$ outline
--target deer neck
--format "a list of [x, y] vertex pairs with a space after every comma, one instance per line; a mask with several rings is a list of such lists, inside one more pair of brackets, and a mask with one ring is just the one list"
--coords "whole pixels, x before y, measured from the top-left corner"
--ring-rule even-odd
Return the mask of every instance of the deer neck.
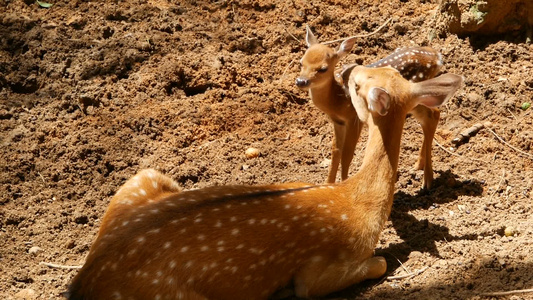
[[388, 218], [392, 205], [394, 188], [397, 174], [401, 137], [406, 115], [404, 114], [398, 114], [390, 110], [387, 116], [375, 118], [369, 116], [369, 137], [363, 161], [360, 169], [357, 174], [348, 179], [343, 183], [353, 198], [355, 208], [368, 212], [376, 213], [370, 218], [370, 222], [380, 222], [375, 224], [376, 230], [381, 230], [384, 223]]
[[333, 74], [332, 74], [331, 78], [325, 81], [321, 84], [317, 86], [310, 88], [309, 92], [312, 100], [316, 107], [330, 115], [329, 110], [334, 110], [333, 107], [340, 97], [346, 97], [344, 91], [340, 85], [335, 81]]

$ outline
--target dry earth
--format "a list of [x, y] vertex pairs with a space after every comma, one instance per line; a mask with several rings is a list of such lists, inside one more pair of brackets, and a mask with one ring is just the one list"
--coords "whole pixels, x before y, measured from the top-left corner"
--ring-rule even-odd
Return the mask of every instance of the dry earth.
[[[377, 35], [358, 40], [354, 51], [342, 63], [370, 63], [405, 45], [429, 45], [442, 52], [445, 62], [444, 71], [464, 75], [466, 84], [442, 110], [434, 152], [435, 188], [421, 192], [422, 171], [413, 171], [423, 133], [412, 117], [406, 123], [393, 211], [378, 244], [377, 252], [388, 258], [388, 277], [423, 270], [418, 276], [396, 280], [385, 279], [366, 282], [331, 296], [352, 299], [489, 299], [480, 293], [533, 288], [533, 223], [531, 219], [533, 186], [533, 113], [520, 107], [533, 99], [533, 45], [527, 44], [524, 30], [493, 36], [459, 36], [443, 33], [436, 35], [438, 6], [435, 1], [413, 0], [360, 1], [348, 5], [348, 1], [254, 0], [234, 1], [58, 1], [48, 10], [31, 1], [0, 1], [0, 298], [57, 299], [76, 271], [48, 268], [39, 262], [82, 265], [110, 198], [122, 183], [142, 168], [153, 167], [171, 176], [186, 189], [227, 184], [261, 184], [297, 181], [324, 183], [333, 131], [327, 119], [294, 84], [304, 50], [304, 25], [309, 24], [322, 42], [373, 31], [389, 18], [393, 21]], [[479, 122], [491, 122], [458, 148], [451, 143], [459, 132]], [[250, 145], [261, 150], [261, 157], [248, 160], [243, 153]], [[357, 170], [366, 138], [358, 146], [351, 174]], [[518, 294], [507, 299], [533, 299], [533, 294]], [[513, 236], [505, 236], [504, 229], [514, 227]]]

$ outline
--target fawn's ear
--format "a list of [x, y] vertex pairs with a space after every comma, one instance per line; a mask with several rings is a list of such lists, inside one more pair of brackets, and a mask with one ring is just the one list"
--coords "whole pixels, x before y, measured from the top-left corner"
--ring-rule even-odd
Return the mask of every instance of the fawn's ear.
[[338, 59], [339, 59], [347, 55], [352, 49], [355, 43], [355, 38], [348, 38], [342, 42], [337, 51], [337, 55]]
[[317, 39], [313, 33], [308, 25], [306, 25], [306, 43], [308, 47], [312, 47], [311, 46], [318, 43], [318, 41]]
[[412, 91], [414, 98], [415, 106], [419, 104], [432, 108], [440, 106], [446, 102], [447, 100], [451, 98], [461, 85], [463, 81], [463, 77], [455, 74], [448, 73], [435, 78], [420, 82], [414, 84]]
[[382, 116], [386, 115], [390, 106], [390, 96], [388, 92], [384, 89], [379, 87], [372, 87], [367, 94], [367, 98], [368, 108], [371, 112], [375, 112]]

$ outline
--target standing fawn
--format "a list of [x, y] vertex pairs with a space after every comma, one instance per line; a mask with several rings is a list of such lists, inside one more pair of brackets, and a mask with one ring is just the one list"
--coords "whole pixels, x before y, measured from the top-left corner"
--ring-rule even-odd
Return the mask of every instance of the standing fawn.
[[[354, 155], [354, 150], [360, 134], [361, 128], [348, 95], [343, 91], [342, 84], [335, 80], [334, 69], [339, 60], [350, 52], [355, 42], [355, 38], [349, 38], [342, 43], [337, 51], [325, 45], [319, 43], [309, 27], [307, 27], [306, 38], [308, 49], [301, 60], [302, 68], [300, 75], [296, 80], [296, 85], [303, 90], [309, 90], [312, 101], [317, 107], [328, 115], [334, 126], [334, 139], [332, 149], [332, 159], [328, 175], [327, 182], [334, 183], [340, 162], [341, 167], [341, 180], [345, 180], [348, 176], [349, 167]], [[399, 71], [403, 77], [414, 82], [418, 82], [432, 78], [437, 74], [442, 65], [441, 54], [429, 47], [411, 47], [409, 48], [400, 48], [390, 55], [368, 66], [373, 67], [391, 66]], [[432, 142], [440, 114], [438, 109], [431, 109], [421, 105], [410, 111], [421, 124], [424, 132], [424, 139], [417, 164], [416, 169], [424, 169], [424, 188], [430, 188], [433, 178], [431, 155]], [[342, 76], [347, 77], [355, 65], [351, 65], [344, 68]]]
[[406, 115], [411, 109], [420, 104], [433, 107], [440, 105], [456, 91], [462, 81], [460, 76], [448, 74], [417, 84], [405, 80], [395, 69], [357, 67], [352, 70], [348, 83], [353, 102], [361, 121], [369, 125], [369, 138], [361, 168], [354, 176], [338, 184], [311, 185], [300, 183], [260, 186], [224, 186], [172, 193], [176, 185], [171, 179], [153, 170], [144, 170], [132, 178], [117, 192], [104, 218], [106, 222], [93, 245], [85, 263], [70, 285], [67, 297], [71, 299], [266, 299], [276, 291], [292, 282], [298, 297], [321, 296], [342, 289], [366, 279], [381, 277], [387, 270], [385, 258], [372, 256], [380, 233], [390, 213], [398, 163], [401, 137]]

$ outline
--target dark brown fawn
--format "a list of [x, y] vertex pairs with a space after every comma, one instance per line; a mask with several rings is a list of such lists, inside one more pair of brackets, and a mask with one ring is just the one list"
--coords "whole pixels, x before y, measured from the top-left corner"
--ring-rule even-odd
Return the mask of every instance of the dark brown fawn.
[[67, 297], [71, 299], [266, 299], [279, 289], [293, 283], [298, 297], [317, 297], [337, 291], [367, 279], [382, 277], [387, 269], [385, 258], [372, 255], [381, 231], [391, 211], [402, 133], [406, 115], [417, 105], [436, 107], [452, 96], [461, 83], [461, 76], [447, 74], [419, 83], [406, 81], [395, 69], [355, 67], [349, 77], [348, 84], [352, 102], [361, 121], [369, 125], [369, 138], [361, 168], [354, 176], [338, 184], [314, 185], [299, 183], [259, 186], [226, 186], [179, 192], [174, 181], [154, 170], [144, 170], [126, 182], [113, 198], [97, 238], [91, 248], [85, 264], [71, 283]]
[[[346, 39], [336, 51], [328, 46], [319, 43], [309, 27], [307, 26], [306, 41], [308, 48], [301, 61], [302, 67], [300, 75], [296, 80], [296, 85], [303, 90], [309, 90], [312, 101], [317, 107], [328, 115], [334, 126], [334, 139], [332, 149], [332, 160], [328, 174], [327, 183], [335, 182], [339, 164], [341, 165], [341, 180], [345, 180], [348, 176], [349, 167], [353, 158], [355, 147], [360, 135], [361, 127], [351, 103], [348, 95], [343, 91], [342, 84], [335, 79], [334, 69], [340, 59], [350, 52], [355, 42], [355, 38]], [[427, 47], [411, 47], [407, 48], [400, 48], [390, 55], [368, 66], [373, 67], [391, 66], [399, 71], [403, 77], [414, 82], [418, 82], [432, 78], [437, 74], [442, 65], [441, 55], [434, 49]], [[438, 109], [431, 109], [424, 106], [417, 106], [411, 113], [421, 123], [424, 134], [424, 140], [415, 169], [424, 169], [424, 188], [430, 188], [433, 178], [431, 155], [432, 142], [440, 115]], [[354, 65], [345, 66], [342, 76], [347, 77]]]

